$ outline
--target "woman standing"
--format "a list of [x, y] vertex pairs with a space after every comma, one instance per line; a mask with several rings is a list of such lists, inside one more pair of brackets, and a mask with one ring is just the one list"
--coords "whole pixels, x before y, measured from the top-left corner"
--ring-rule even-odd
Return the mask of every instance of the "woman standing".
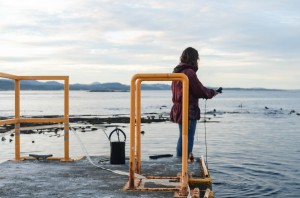
[[[173, 73], [184, 73], [188, 77], [189, 81], [189, 87], [188, 122], [188, 155], [190, 159], [193, 159], [193, 154], [192, 154], [194, 142], [194, 138], [196, 127], [197, 122], [200, 118], [200, 109], [198, 103], [199, 98], [210, 99], [219, 93], [213, 89], [209, 89], [202, 85], [197, 76], [196, 73], [198, 69], [198, 65], [199, 55], [197, 50], [191, 47], [187, 47], [182, 53], [180, 60], [180, 64], [174, 68]], [[182, 83], [179, 81], [172, 81], [172, 98], [173, 104], [170, 115], [171, 121], [179, 124], [179, 138], [177, 144], [177, 157], [182, 156], [182, 93]]]

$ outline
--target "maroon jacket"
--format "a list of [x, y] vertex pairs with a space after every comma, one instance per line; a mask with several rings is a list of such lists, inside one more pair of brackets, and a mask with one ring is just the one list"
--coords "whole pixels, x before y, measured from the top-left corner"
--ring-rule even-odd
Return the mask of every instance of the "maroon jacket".
[[[199, 98], [210, 99], [215, 95], [215, 94], [214, 90], [204, 87], [197, 77], [196, 72], [199, 69], [196, 67], [188, 64], [182, 63], [179, 64], [179, 65], [175, 67], [173, 73], [183, 73], [188, 77], [189, 81], [189, 103], [188, 116], [189, 120], [199, 120], [200, 118], [200, 109], [198, 103]], [[177, 123], [181, 123], [182, 121], [182, 83], [179, 81], [173, 81], [172, 84], [172, 92], [173, 96], [172, 97], [173, 105], [171, 110], [170, 117], [171, 121]]]

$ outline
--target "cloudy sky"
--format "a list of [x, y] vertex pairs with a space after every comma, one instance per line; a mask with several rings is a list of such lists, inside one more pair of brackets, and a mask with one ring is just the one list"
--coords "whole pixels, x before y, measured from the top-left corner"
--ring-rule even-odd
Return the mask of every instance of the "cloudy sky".
[[183, 1], [143, 0], [53, 0], [49, 1], [39, 0], [0, 0], [0, 72], [10, 73], [18, 75], [69, 75], [71, 83], [114, 82], [129, 84], [132, 76], [136, 73], [169, 73], [178, 62], [181, 52], [187, 47], [191, 46], [199, 50], [200, 56], [200, 68], [197, 75], [204, 85], [211, 86], [236, 87], [256, 87], [294, 89], [300, 89], [300, 1], [296, 0], [217, 0], [187, 0]]

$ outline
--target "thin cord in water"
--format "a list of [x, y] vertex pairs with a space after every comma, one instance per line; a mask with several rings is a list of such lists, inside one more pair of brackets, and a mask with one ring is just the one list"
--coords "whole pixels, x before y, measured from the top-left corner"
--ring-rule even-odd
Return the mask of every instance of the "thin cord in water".
[[109, 141], [110, 141], [109, 137], [106, 132], [106, 128], [102, 126], [100, 127], [106, 136], [108, 140]]
[[199, 136], [199, 132], [195, 133], [197, 134], [196, 138], [197, 140], [198, 143], [199, 141], [199, 137], [198, 136]]
[[208, 169], [208, 157], [207, 144], [207, 140], [206, 125], [206, 101], [208, 100], [205, 100], [205, 106], [204, 121], [204, 125], [205, 137], [205, 141], [206, 155], [206, 165]]

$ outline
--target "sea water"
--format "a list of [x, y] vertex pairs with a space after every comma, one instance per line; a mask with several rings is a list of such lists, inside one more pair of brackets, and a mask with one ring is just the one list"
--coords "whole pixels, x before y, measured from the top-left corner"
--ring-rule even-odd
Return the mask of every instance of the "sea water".
[[[195, 137], [194, 152], [195, 156], [203, 155], [208, 163], [208, 167], [213, 180], [213, 190], [216, 197], [300, 197], [300, 116], [296, 114], [300, 112], [300, 91], [264, 91], [250, 90], [226, 91], [210, 101], [200, 99], [201, 115], [201, 121], [197, 123], [197, 129]], [[70, 91], [70, 116], [104, 116], [129, 115], [130, 94], [126, 92], [100, 92]], [[142, 130], [146, 132], [142, 137], [142, 160], [149, 160], [149, 155], [158, 154], [175, 154], [175, 149], [178, 136], [178, 125], [168, 122], [158, 123], [142, 124]], [[54, 115], [63, 116], [64, 109], [63, 91], [21, 91], [21, 116], [35, 116]], [[21, 156], [32, 153], [43, 154], [49, 153], [59, 156], [63, 155], [63, 131], [60, 136], [54, 136], [50, 133], [40, 134], [21, 135]], [[146, 116], [155, 113], [167, 116], [172, 105], [171, 91], [142, 91], [142, 113]], [[103, 129], [92, 132], [77, 132], [85, 144], [90, 155], [109, 155], [110, 149], [109, 143]], [[3, 90], [0, 94], [0, 117], [14, 116], [14, 92]], [[0, 142], [0, 162], [13, 158], [14, 154], [14, 142], [9, 143], [10, 133], [0, 134], [7, 139]], [[73, 159], [82, 155], [81, 149], [75, 137], [70, 133], [70, 154]], [[128, 124], [119, 124], [126, 134], [130, 134]], [[106, 128], [105, 132], [109, 133], [114, 128]], [[126, 155], [128, 155], [128, 138], [126, 144]], [[208, 122], [202, 122], [205, 118]]]

